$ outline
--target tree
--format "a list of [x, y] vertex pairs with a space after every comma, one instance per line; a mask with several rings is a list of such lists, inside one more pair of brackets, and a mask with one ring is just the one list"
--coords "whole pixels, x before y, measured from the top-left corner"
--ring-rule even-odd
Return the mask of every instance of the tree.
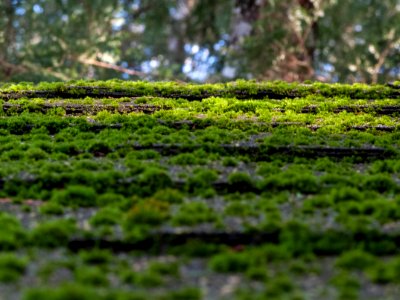
[[329, 70], [325, 70], [328, 80], [336, 79], [342, 81], [383, 82], [399, 78], [400, 66], [400, 3], [396, 0], [386, 0], [382, 1], [374, 0], [357, 0], [351, 1], [337, 0], [335, 5], [328, 7], [325, 12], [325, 17], [320, 20], [320, 35], [318, 41], [318, 64], [317, 68], [323, 70], [326, 65], [330, 66]]
[[290, 0], [286, 1], [270, 0], [164, 0], [97, 0], [89, 1], [67, 0], [2, 0], [0, 6], [0, 81], [19, 81], [62, 80], [82, 78], [103, 79], [117, 77], [128, 79], [221, 81], [239, 78], [298, 80], [316, 79], [327, 81], [341, 81], [386, 82], [397, 78], [400, 71], [400, 6], [397, 0]]

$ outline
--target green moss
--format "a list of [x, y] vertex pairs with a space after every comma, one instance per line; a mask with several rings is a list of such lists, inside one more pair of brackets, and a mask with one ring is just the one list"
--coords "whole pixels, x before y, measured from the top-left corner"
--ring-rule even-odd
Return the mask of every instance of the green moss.
[[268, 275], [267, 268], [262, 266], [253, 266], [255, 267], [250, 267], [246, 272], [245, 274], [249, 279], [259, 281], [264, 282], [268, 279]]
[[96, 205], [96, 198], [97, 196], [95, 190], [91, 187], [80, 185], [71, 185], [64, 190], [54, 191], [52, 197], [52, 201], [53, 201], [62, 205], [73, 206], [77, 206], [88, 207]]
[[332, 189], [331, 195], [333, 202], [337, 203], [345, 201], [362, 201], [364, 197], [363, 196], [363, 195], [358, 189], [350, 187], [344, 187], [342, 188], [336, 189]]
[[79, 284], [75, 283], [65, 285], [65, 284], [60, 287], [56, 288], [45, 287], [35, 288], [28, 289], [24, 291], [22, 299], [25, 300], [40, 300], [44, 299], [53, 300], [65, 300], [78, 299], [82, 300], [101, 299], [106, 299], [106, 297], [99, 292], [94, 289], [94, 288]]
[[0, 282], [7, 283], [14, 282], [18, 280], [25, 272], [28, 264], [28, 260], [24, 257], [21, 257], [14, 254], [8, 253], [0, 253]]
[[325, 195], [315, 195], [305, 200], [302, 207], [302, 211], [306, 213], [312, 213], [318, 210], [323, 209], [328, 209], [333, 206], [333, 202], [332, 200], [329, 196]]
[[130, 154], [130, 157], [134, 157], [140, 160], [144, 160], [157, 159], [161, 156], [160, 155], [157, 151], [153, 150], [142, 150], [138, 151], [132, 152]]
[[276, 191], [286, 190], [308, 194], [317, 192], [319, 187], [317, 178], [310, 174], [305, 173], [301, 174], [297, 172], [289, 171], [281, 173], [274, 175], [269, 175], [262, 181], [259, 184], [260, 189], [267, 191], [271, 190]]
[[96, 214], [91, 217], [89, 221], [90, 224], [95, 227], [106, 226], [110, 226], [115, 225], [119, 223], [123, 215], [123, 214], [118, 208], [114, 207], [105, 207], [96, 212]]
[[184, 198], [184, 196], [179, 190], [173, 189], [167, 188], [169, 189], [164, 189], [156, 192], [152, 197], [153, 198], [159, 201], [168, 202], [166, 203], [174, 204], [178, 204], [183, 202]]
[[359, 299], [359, 292], [361, 285], [358, 279], [354, 276], [353, 275], [346, 272], [342, 272], [338, 274], [331, 278], [331, 283], [336, 287], [339, 292], [339, 299]]
[[13, 250], [18, 248], [23, 245], [26, 239], [26, 233], [22, 227], [20, 222], [18, 221], [16, 217], [4, 212], [0, 212], [0, 228], [2, 228], [0, 235], [0, 250]]
[[392, 282], [395, 277], [395, 273], [392, 268], [388, 267], [387, 264], [378, 264], [371, 268], [367, 271], [368, 276], [371, 281], [377, 284], [387, 284], [391, 282]]
[[22, 160], [25, 156], [25, 155], [24, 151], [15, 149], [3, 153], [2, 156], [2, 160]]
[[128, 284], [134, 284], [137, 279], [138, 273], [134, 271], [131, 269], [127, 269], [125, 268], [121, 270], [120, 271], [118, 274], [119, 277], [122, 282]]
[[61, 204], [54, 202], [49, 202], [42, 205], [39, 210], [41, 214], [50, 215], [62, 215], [64, 212], [64, 208]]
[[166, 276], [166, 275], [175, 277], [179, 277], [180, 275], [179, 264], [176, 262], [168, 262], [170, 263], [164, 262], [159, 262], [155, 261], [150, 263], [148, 268], [149, 272], [156, 273], [162, 276]]
[[378, 175], [373, 175], [366, 177], [366, 178], [363, 185], [364, 189], [374, 190], [380, 193], [389, 192], [395, 192], [399, 190], [398, 186], [390, 176], [383, 174], [376, 174]]
[[109, 281], [107, 277], [107, 274], [101, 269], [97, 267], [81, 267], [75, 270], [75, 279], [77, 283], [80, 283], [87, 286], [91, 286], [104, 287], [109, 285]]
[[210, 259], [209, 263], [209, 267], [213, 270], [217, 272], [225, 273], [238, 272], [243, 272], [247, 270], [251, 266], [251, 262], [247, 253], [241, 253], [227, 252], [225, 253], [217, 254]]
[[147, 200], [143, 200], [135, 204], [127, 213], [125, 217], [126, 218], [125, 223], [126, 227], [129, 228], [133, 227], [138, 224], [147, 225], [159, 225], [165, 221], [169, 218], [169, 203], [163, 202], [153, 199], [149, 199]]
[[99, 249], [92, 249], [94, 250], [86, 251], [88, 250], [83, 250], [79, 252], [79, 255], [84, 263], [92, 265], [104, 265], [112, 261], [113, 255], [111, 251]]
[[199, 288], [191, 287], [185, 287], [178, 290], [169, 292], [160, 297], [159, 300], [198, 300], [202, 299], [202, 293], [200, 289]]
[[238, 165], [239, 161], [239, 160], [234, 157], [224, 157], [222, 161], [222, 165], [226, 167], [236, 167]]
[[[379, 263], [379, 256], [397, 253], [396, 223], [400, 217], [397, 176], [399, 169], [399, 141], [397, 115], [381, 115], [388, 106], [398, 106], [398, 91], [389, 86], [240, 81], [224, 84], [195, 84], [134, 82], [115, 80], [105, 82], [84, 80], [65, 83], [22, 84], [5, 86], [0, 91], [4, 99], [0, 104], [11, 103], [14, 107], [0, 119], [0, 197], [13, 197], [23, 204], [25, 199], [39, 199], [47, 202], [39, 208], [38, 224], [30, 231], [22, 228], [20, 222], [9, 214], [0, 213], [0, 250], [53, 247], [65, 248], [69, 241], [80, 238], [95, 242], [99, 239], [99, 246], [140, 245], [148, 242], [152, 254], [171, 253], [178, 257], [186, 256], [210, 258], [209, 267], [218, 272], [236, 272], [250, 280], [257, 280], [258, 293], [252, 291], [247, 298], [303, 299], [290, 275], [299, 276], [311, 272], [308, 257], [315, 255], [337, 255], [335, 271], [344, 272], [345, 281], [339, 283], [331, 282], [339, 298], [350, 299], [358, 296], [358, 288], [347, 279], [361, 270], [375, 282], [399, 282], [397, 259], [385, 259], [386, 263]], [[113, 263], [120, 257], [97, 248], [76, 254], [67, 252], [74, 267], [68, 267], [79, 284], [32, 291], [26, 294], [43, 299], [69, 299], [69, 293], [79, 299], [150, 299], [197, 299], [202, 296], [197, 290], [169, 291], [170, 285], [187, 283], [185, 278], [175, 279], [180, 273], [179, 263], [152, 262], [147, 270], [136, 272], [131, 265], [119, 268]], [[114, 106], [136, 104], [154, 105], [158, 111], [154, 114], [101, 112], [95, 116], [69, 116], [56, 111], [44, 115], [41, 111], [47, 105], [61, 104], [74, 104], [96, 106], [105, 104]], [[153, 243], [171, 225], [204, 227], [224, 233], [224, 237], [244, 238], [244, 242], [230, 248], [223, 244], [206, 243], [201, 239], [190, 240], [190, 232], [198, 228], [184, 228], [185, 234], [171, 233], [162, 236], [163, 244]], [[82, 228], [78, 229], [67, 221], [47, 221], [44, 215], [66, 214], [76, 214]], [[126, 285], [144, 293], [113, 291], [115, 271]], [[49, 91], [49, 99], [39, 98], [24, 92], [28, 89]], [[34, 216], [37, 207], [19, 206], [22, 218]], [[258, 243], [265, 234], [273, 244], [248, 246], [247, 243]], [[87, 212], [96, 211], [87, 224], [80, 219]], [[124, 93], [126, 97], [119, 99], [106, 96], [113, 92]], [[8, 91], [25, 98], [6, 100]], [[6, 200], [3, 208], [13, 210], [17, 207]], [[373, 129], [352, 127], [363, 126], [393, 126]], [[170, 245], [175, 238], [182, 239], [183, 245]], [[56, 97], [60, 92], [68, 96], [65, 100]], [[376, 147], [381, 147], [388, 151], [380, 154]], [[232, 222], [233, 232], [227, 230]], [[65, 207], [78, 207], [75, 211]], [[280, 274], [284, 269], [288, 276]]]
[[268, 281], [265, 291], [265, 297], [270, 298], [275, 298], [281, 297], [284, 295], [290, 295], [294, 298], [292, 294], [294, 293], [296, 288], [292, 280], [287, 276], [283, 275], [275, 276], [272, 280]]
[[87, 148], [87, 151], [94, 154], [96, 156], [103, 156], [111, 152], [112, 150], [108, 144], [104, 142], [98, 141], [96, 141]]
[[234, 203], [230, 203], [225, 207], [224, 212], [224, 214], [229, 215], [246, 217], [247, 216], [254, 216], [258, 214], [259, 213], [255, 210], [257, 209], [252, 208], [250, 204], [245, 202], [232, 202]]
[[209, 207], [205, 204], [201, 202], [192, 202], [190, 203], [185, 203], [181, 205], [178, 211], [172, 218], [172, 224], [176, 226], [191, 226], [202, 223], [210, 222], [214, 222], [217, 220], [217, 216], [213, 209]]
[[102, 194], [98, 196], [97, 195], [96, 204], [96, 205], [101, 207], [110, 206], [117, 206], [124, 203], [126, 199], [122, 195], [114, 193], [109, 192], [107, 193]]
[[245, 192], [253, 191], [254, 190], [254, 186], [253, 182], [250, 177], [251, 176], [246, 173], [238, 172], [233, 172], [235, 173], [231, 173], [228, 177], [229, 191], [237, 191], [242, 193]]
[[212, 183], [218, 178], [218, 176], [215, 171], [207, 169], [199, 169], [194, 171], [194, 176], [190, 177], [187, 182], [187, 189], [189, 193], [201, 194], [204, 190], [208, 190], [207, 189], [212, 187]]
[[56, 220], [44, 222], [38, 225], [30, 232], [30, 239], [32, 244], [40, 247], [53, 248], [65, 246], [76, 231], [76, 228], [74, 222], [70, 220]]
[[147, 288], [157, 287], [162, 285], [164, 282], [163, 278], [159, 273], [150, 271], [145, 271], [147, 272], [137, 273], [134, 283], [140, 287]]
[[170, 159], [170, 163], [172, 164], [181, 165], [201, 165], [205, 163], [205, 161], [201, 159], [200, 159], [193, 154], [191, 153], [183, 153], [175, 156]]
[[312, 253], [313, 248], [312, 237], [310, 230], [308, 226], [302, 223], [295, 221], [289, 221], [284, 227], [280, 234], [280, 242], [285, 245], [285, 246], [289, 252], [296, 256], [301, 255]]
[[155, 168], [148, 168], [138, 176], [138, 184], [140, 187], [138, 194], [142, 196], [148, 196], [152, 194], [156, 191], [172, 187], [172, 181], [168, 174], [163, 170]]
[[47, 158], [47, 156], [48, 156], [46, 152], [39, 148], [31, 148], [25, 152], [25, 154], [28, 159], [35, 160], [41, 160]]
[[373, 266], [378, 262], [376, 258], [372, 255], [361, 250], [353, 250], [343, 253], [336, 261], [336, 266], [344, 269], [351, 270], [364, 270]]
[[[24, 90], [42, 90], [52, 92], [61, 92], [85, 96], [87, 89], [82, 87], [99, 87], [103, 89], [102, 91], [117, 92], [124, 92], [128, 96], [162, 96], [189, 97], [220, 96], [236, 96], [242, 98], [250, 98], [258, 95], [271, 98], [297, 97], [306, 96], [312, 94], [316, 94], [327, 97], [343, 95], [352, 98], [364, 99], [373, 98], [371, 99], [384, 98], [392, 94], [396, 94], [396, 90], [388, 86], [380, 85], [365, 85], [361, 84], [349, 85], [330, 84], [320, 83], [306, 84], [278, 82], [255, 82], [240, 80], [228, 83], [224, 85], [220, 84], [205, 84], [201, 85], [193, 84], [178, 84], [174, 82], [157, 82], [129, 81], [121, 82], [114, 80], [106, 81], [88, 81], [68, 82], [64, 83], [60, 82], [55, 83], [43, 82], [35, 86], [31, 84], [15, 84], [8, 87], [1, 87], [0, 93], [18, 92], [23, 94]], [[100, 95], [100, 90], [93, 89], [91, 93]]]
[[294, 274], [300, 275], [304, 275], [310, 272], [315, 272], [315, 269], [312, 269], [311, 266], [310, 262], [305, 260], [294, 260], [290, 262], [289, 267], [290, 272]]
[[270, 175], [275, 175], [279, 173], [280, 173], [279, 161], [275, 161], [272, 163], [261, 162], [257, 164], [257, 171], [256, 169], [257, 174], [262, 176], [266, 177]]

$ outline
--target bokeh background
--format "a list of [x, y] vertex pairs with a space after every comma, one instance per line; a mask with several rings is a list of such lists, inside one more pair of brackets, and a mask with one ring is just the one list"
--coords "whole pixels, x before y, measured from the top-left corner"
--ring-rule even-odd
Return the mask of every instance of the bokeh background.
[[0, 0], [0, 82], [87, 79], [101, 79], [118, 78], [134, 80], [173, 80], [207, 82], [227, 81], [239, 78], [262, 80], [281, 80], [294, 81], [317, 80], [328, 82], [386, 82], [399, 79], [400, 73], [400, 0], [185, 0]]

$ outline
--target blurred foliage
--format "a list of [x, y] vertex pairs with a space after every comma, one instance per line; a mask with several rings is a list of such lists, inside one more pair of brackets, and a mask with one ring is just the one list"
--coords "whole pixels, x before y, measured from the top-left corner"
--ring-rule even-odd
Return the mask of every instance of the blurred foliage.
[[353, 82], [387, 82], [398, 78], [400, 71], [400, 4], [398, 0], [287, 0], [218, 0], [95, 0], [89, 1], [67, 0], [1, 0], [0, 5], [0, 81], [25, 81], [64, 80], [82, 78], [104, 79], [116, 77], [125, 79], [223, 81], [239, 78], [297, 81], [311, 80]]

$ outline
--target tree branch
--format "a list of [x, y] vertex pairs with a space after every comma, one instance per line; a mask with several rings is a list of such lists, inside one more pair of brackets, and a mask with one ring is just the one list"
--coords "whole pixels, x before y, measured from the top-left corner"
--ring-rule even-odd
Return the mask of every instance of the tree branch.
[[55, 71], [51, 68], [43, 68], [39, 66], [29, 63], [22, 64], [16, 65], [8, 62], [0, 58], [0, 70], [3, 70], [5, 75], [9, 77], [14, 74], [31, 72], [33, 71], [39, 73], [46, 73], [65, 81], [70, 79], [69, 77], [59, 72]]
[[385, 60], [394, 46], [396, 42], [392, 41], [388, 43], [384, 50], [380, 53], [377, 63], [375, 64], [373, 72], [371, 77], [372, 83], [377, 83], [378, 79], [379, 72], [381, 68], [385, 62]]
[[81, 57], [76, 60], [81, 63], [107, 69], [111, 69], [119, 72], [134, 76], [146, 76], [146, 74], [142, 72], [126, 68], [116, 65], [104, 62], [89, 58], [83, 58]]
[[17, 73], [23, 73], [28, 71], [28, 69], [24, 66], [20, 65], [16, 65], [8, 62], [0, 57], [0, 71], [4, 71], [3, 72], [7, 79], [8, 78], [14, 74]]

